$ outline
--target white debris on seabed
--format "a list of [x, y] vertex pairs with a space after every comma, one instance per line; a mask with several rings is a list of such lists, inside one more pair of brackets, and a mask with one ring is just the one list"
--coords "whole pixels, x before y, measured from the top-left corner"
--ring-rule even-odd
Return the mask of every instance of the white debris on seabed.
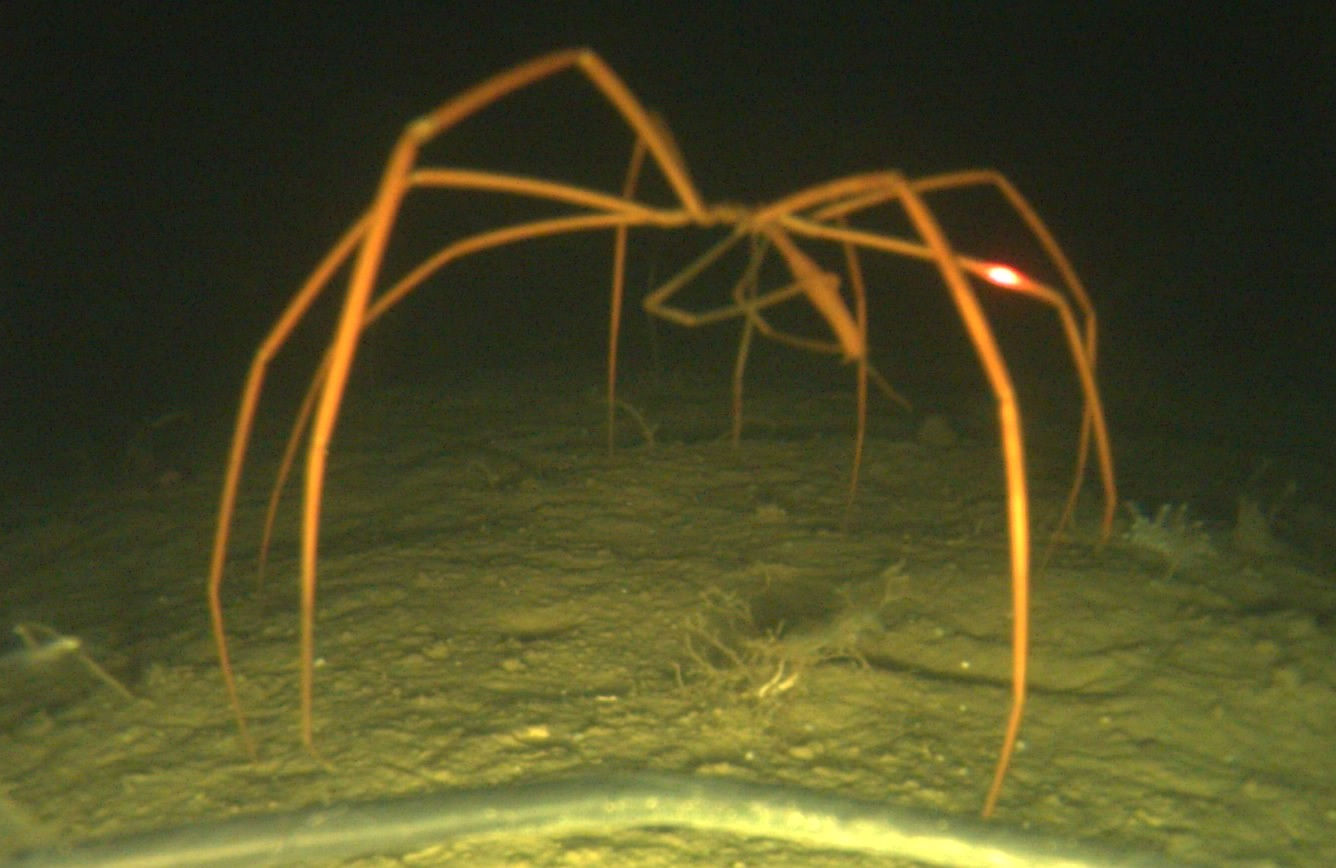
[[1189, 517], [1187, 504], [1165, 504], [1159, 507], [1153, 518], [1142, 512], [1139, 505], [1129, 501], [1125, 505], [1132, 521], [1124, 537], [1134, 547], [1159, 554], [1168, 562], [1170, 575], [1182, 567], [1213, 558], [1218, 554], [1202, 522]]

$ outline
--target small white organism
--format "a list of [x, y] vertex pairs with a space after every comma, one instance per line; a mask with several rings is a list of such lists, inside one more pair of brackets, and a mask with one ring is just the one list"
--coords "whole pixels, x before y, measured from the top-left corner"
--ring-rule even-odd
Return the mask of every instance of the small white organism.
[[1172, 576], [1179, 568], [1215, 558], [1217, 554], [1203, 523], [1189, 517], [1186, 504], [1163, 504], [1152, 518], [1142, 512], [1138, 504], [1129, 501], [1125, 505], [1132, 522], [1123, 538], [1137, 548], [1157, 553], [1167, 561], [1169, 568], [1166, 578]]

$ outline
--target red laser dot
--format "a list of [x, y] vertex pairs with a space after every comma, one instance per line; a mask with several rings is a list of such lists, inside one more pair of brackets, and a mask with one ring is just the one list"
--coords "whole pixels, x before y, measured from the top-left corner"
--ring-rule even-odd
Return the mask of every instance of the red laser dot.
[[1014, 269], [1003, 265], [991, 265], [985, 271], [985, 276], [991, 282], [999, 286], [1010, 287], [1020, 286], [1023, 281], [1022, 275]]

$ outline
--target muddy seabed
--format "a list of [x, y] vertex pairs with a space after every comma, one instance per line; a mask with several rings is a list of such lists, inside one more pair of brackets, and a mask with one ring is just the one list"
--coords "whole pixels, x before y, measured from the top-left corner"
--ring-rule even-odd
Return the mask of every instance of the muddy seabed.
[[[851, 452], [852, 400], [843, 393], [752, 390], [742, 447], [728, 444], [725, 391], [676, 383], [626, 393], [655, 434], [652, 446], [629, 414], [620, 415], [617, 454], [606, 454], [597, 380], [537, 379], [459, 385], [443, 395], [406, 387], [353, 391], [332, 450], [320, 564], [315, 732], [327, 769], [302, 751], [297, 734], [296, 493], [288, 494], [264, 587], [254, 577], [261, 518], [287, 420], [270, 404], [247, 470], [225, 592], [233, 658], [262, 759], [246, 761], [221, 687], [205, 610], [204, 580], [227, 431], [199, 430], [195, 472], [99, 486], [7, 519], [0, 545], [5, 617], [77, 635], [90, 655], [135, 692], [133, 703], [79, 674], [5, 698], [0, 753], [10, 839], [81, 841], [256, 812], [603, 770], [651, 769], [745, 777], [962, 814], [980, 810], [1008, 712], [1011, 622], [1000, 460], [989, 427], [953, 420], [960, 437], [916, 438], [919, 422], [881, 407], [867, 448], [861, 490], [847, 522], [843, 505]], [[1189, 864], [1336, 865], [1336, 591], [1328, 568], [1293, 553], [1246, 557], [1230, 549], [1229, 528], [1196, 527], [1189, 557], [1129, 541], [1126, 512], [1110, 545], [1096, 550], [1099, 488], [1088, 485], [1070, 542], [1057, 547], [1034, 580], [1031, 703], [996, 822], [1152, 852]], [[768, 841], [663, 830], [561, 840], [520, 838], [359, 860], [358, 865], [842, 865], [890, 863]], [[1071, 461], [1070, 435], [1031, 447], [1038, 556], [1065, 496]]]

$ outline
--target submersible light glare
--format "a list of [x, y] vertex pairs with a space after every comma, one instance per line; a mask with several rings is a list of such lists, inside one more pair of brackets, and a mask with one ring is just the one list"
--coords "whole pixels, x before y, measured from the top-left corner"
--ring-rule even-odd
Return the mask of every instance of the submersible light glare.
[[1025, 280], [1021, 273], [1009, 266], [998, 264], [986, 266], [984, 273], [986, 279], [999, 286], [1008, 287], [1016, 287], [1021, 285]]

